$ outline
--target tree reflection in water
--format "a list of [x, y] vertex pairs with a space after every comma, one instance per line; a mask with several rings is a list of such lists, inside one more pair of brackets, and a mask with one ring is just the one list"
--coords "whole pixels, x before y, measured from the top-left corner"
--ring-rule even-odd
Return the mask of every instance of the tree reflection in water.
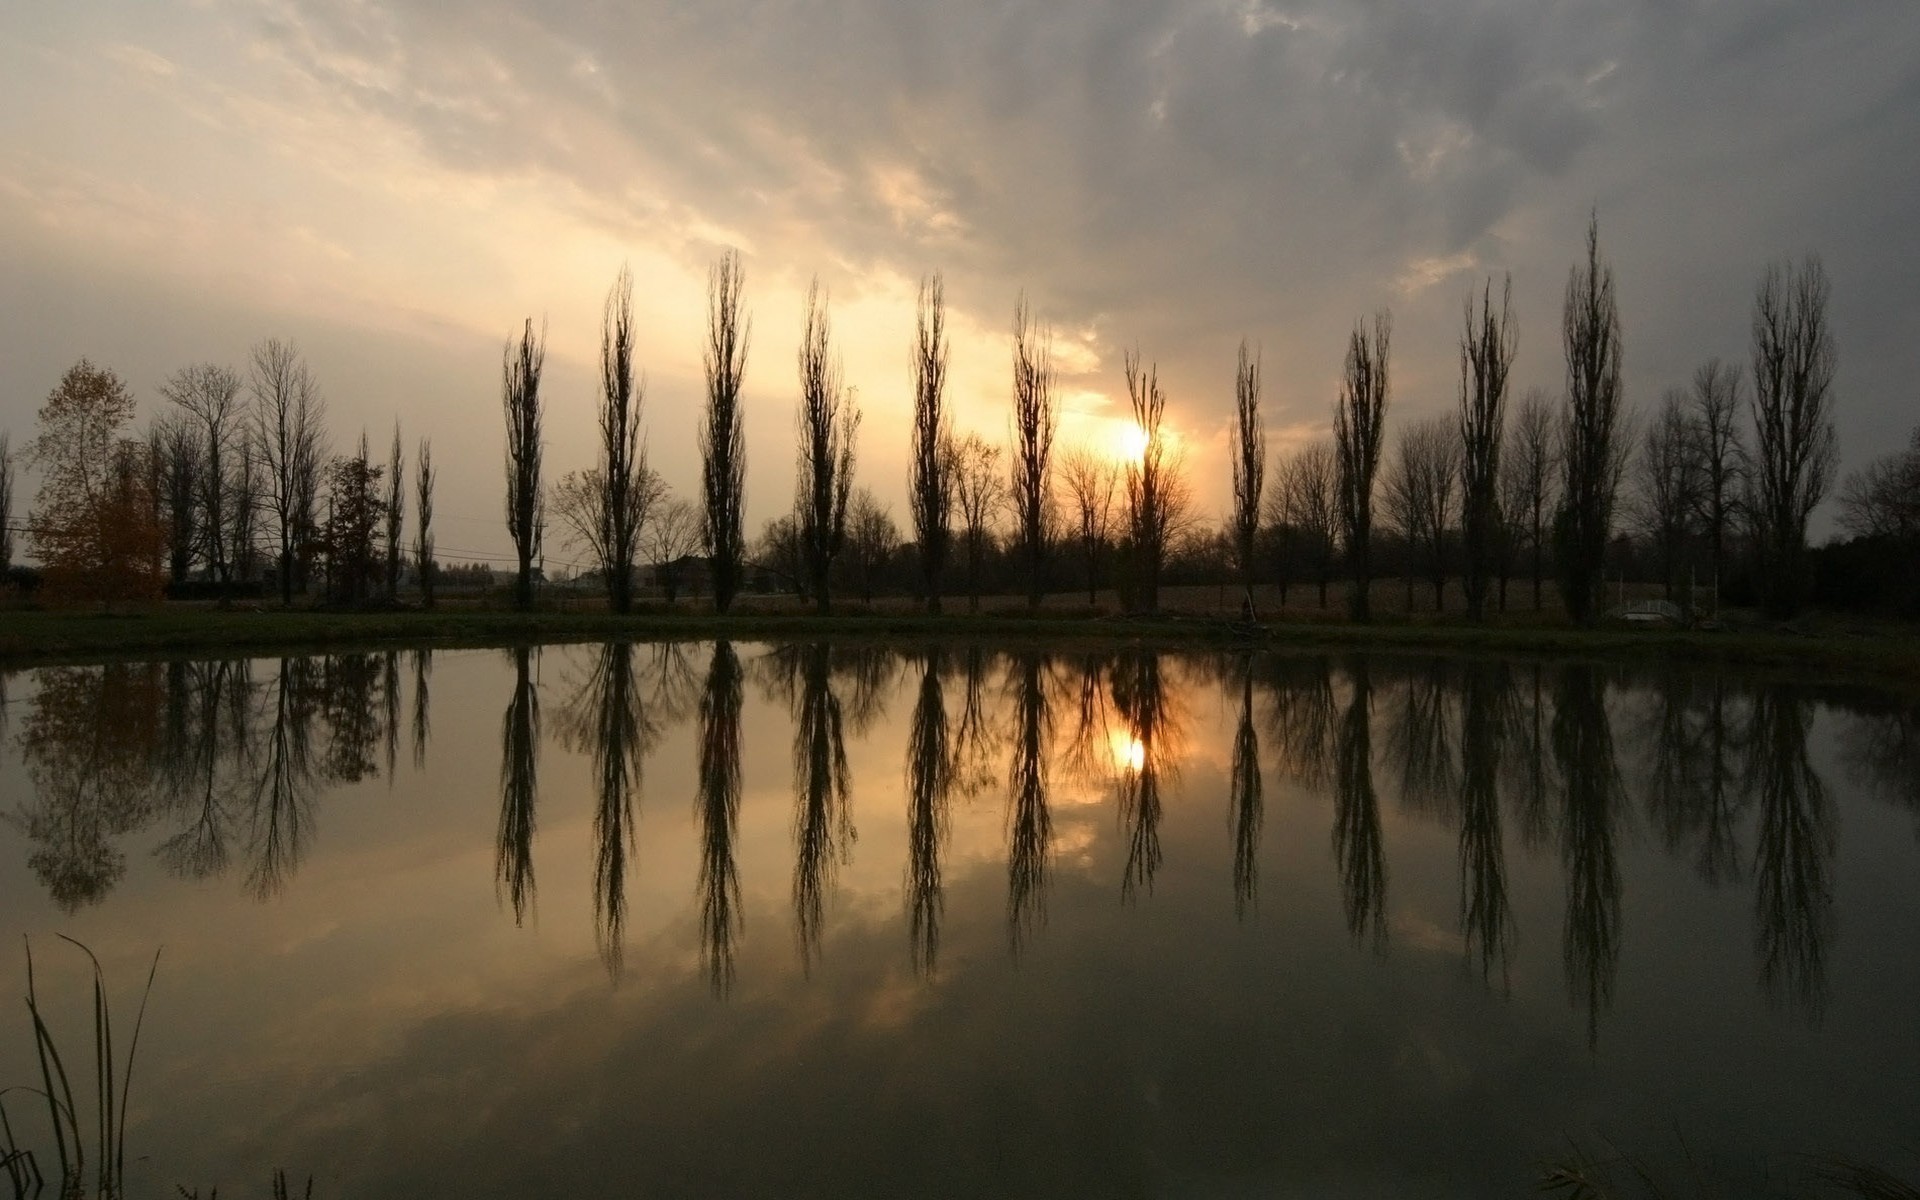
[[697, 807], [700, 834], [701, 858], [698, 886], [703, 956], [710, 985], [716, 995], [725, 995], [734, 977], [735, 950], [743, 922], [735, 851], [741, 796], [741, 714], [743, 699], [743, 675], [739, 659], [730, 642], [716, 643], [699, 700], [698, 788]]
[[827, 643], [807, 645], [798, 657], [798, 688], [793, 749], [796, 859], [792, 890], [797, 936], [803, 967], [809, 971], [820, 953], [827, 895], [834, 883], [839, 863], [849, 857], [857, 835], [851, 815], [849, 770], [845, 752], [842, 704], [832, 685], [832, 647]]
[[1122, 721], [1121, 736], [1126, 740], [1115, 744], [1119, 783], [1119, 817], [1127, 850], [1122, 882], [1122, 898], [1132, 900], [1142, 889], [1150, 893], [1162, 856], [1159, 827], [1163, 816], [1162, 775], [1171, 769], [1170, 744], [1178, 735], [1162, 655], [1152, 651], [1134, 651], [1119, 656], [1110, 673], [1114, 707]]
[[524, 926], [535, 902], [536, 888], [532, 849], [537, 822], [538, 780], [538, 751], [541, 723], [539, 697], [533, 671], [534, 647], [516, 646], [508, 653], [514, 668], [514, 685], [502, 722], [501, 804], [496, 839], [495, 873], [497, 890], [508, 900], [517, 926]]
[[1372, 686], [1367, 661], [1356, 658], [1348, 666], [1350, 693], [1347, 708], [1335, 729], [1333, 786], [1335, 809], [1333, 845], [1341, 876], [1343, 905], [1349, 934], [1357, 941], [1371, 941], [1376, 950], [1384, 951], [1386, 945], [1385, 894], [1387, 874], [1379, 809], [1372, 774], [1371, 726]]
[[949, 796], [954, 773], [942, 680], [943, 654], [935, 649], [924, 656], [922, 674], [909, 726], [906, 775], [907, 793], [908, 860], [904, 887], [911, 958], [916, 972], [931, 977], [937, 965], [941, 920], [944, 910], [941, 858], [949, 827]]
[[1254, 720], [1253, 666], [1252, 655], [1242, 655], [1235, 661], [1233, 669], [1240, 679], [1241, 704], [1234, 740], [1230, 773], [1230, 822], [1233, 851], [1233, 888], [1236, 917], [1243, 919], [1257, 899], [1258, 852], [1264, 811], [1259, 739]]
[[[1621, 945], [1621, 837], [1633, 811], [1711, 887], [1752, 878], [1754, 962], [1763, 989], [1809, 1019], [1821, 1016], [1836, 915], [1837, 807], [1808, 755], [1816, 712], [1836, 711], [1847, 770], [1886, 800], [1920, 810], [1920, 709], [1869, 690], [1821, 691], [1674, 669], [1615, 679], [1591, 666], [1477, 661], [1425, 664], [1355, 656], [1339, 671], [1324, 656], [1267, 654], [1206, 661], [1134, 650], [1055, 657], [1029, 648], [1006, 658], [1005, 692], [996, 689], [999, 656], [979, 645], [923, 653], [905, 728], [904, 924], [914, 971], [935, 974], [952, 880], [951, 799], [1006, 785], [1008, 941], [1016, 954], [1044, 922], [1059, 851], [1049, 789], [1062, 777], [1116, 790], [1123, 900], [1153, 887], [1176, 755], [1182, 660], [1239, 684], [1237, 719], [1211, 750], [1224, 755], [1230, 832], [1226, 863], [1239, 917], [1256, 906], [1258, 852], [1268, 805], [1260, 759], [1332, 802], [1332, 846], [1347, 930], [1359, 942], [1386, 946], [1388, 867], [1374, 773], [1374, 696], [1390, 722], [1382, 744], [1412, 812], [1454, 824], [1459, 923], [1467, 955], [1486, 980], [1508, 977], [1516, 940], [1508, 851], [1552, 846], [1564, 878], [1563, 970], [1591, 1043], [1612, 997]], [[53, 901], [71, 913], [106, 896], [129, 869], [127, 839], [151, 828], [155, 862], [183, 879], [236, 874], [246, 895], [267, 900], [289, 887], [311, 843], [322, 789], [372, 778], [397, 745], [402, 671], [398, 655], [345, 653], [315, 657], [40, 668], [10, 707], [11, 735], [31, 790], [7, 800], [6, 820], [25, 836], [27, 862]], [[587, 757], [595, 782], [592, 845], [595, 941], [611, 972], [620, 968], [642, 765], [662, 731], [697, 703], [698, 905], [704, 968], [716, 993], [728, 991], [743, 922], [739, 870], [745, 674], [739, 654], [723, 642], [700, 672], [684, 646], [599, 646], [561, 713], [563, 741]], [[750, 669], [793, 719], [793, 909], [803, 965], [816, 960], [836, 877], [855, 843], [845, 729], [905, 703], [897, 658], [882, 647], [773, 646]], [[517, 925], [533, 915], [541, 712], [534, 648], [508, 651], [512, 686], [502, 723], [495, 882]], [[431, 652], [412, 653], [412, 750], [422, 762], [429, 736]], [[1055, 739], [1055, 704], [1070, 714], [1064, 736]]]
[[413, 699], [411, 729], [412, 763], [416, 770], [424, 770], [427, 760], [427, 752], [430, 735], [430, 684], [433, 652], [431, 648], [417, 648], [410, 653], [413, 672]]
[[289, 883], [303, 857], [306, 833], [311, 826], [318, 783], [313, 756], [312, 731], [317, 703], [313, 659], [281, 659], [273, 686], [273, 718], [266, 735], [249, 807], [250, 870], [246, 886], [251, 893], [262, 898], [280, 893]]
[[1470, 962], [1477, 956], [1483, 980], [1490, 980], [1496, 967], [1505, 983], [1513, 937], [1498, 786], [1501, 733], [1508, 725], [1512, 688], [1510, 665], [1496, 660], [1475, 660], [1466, 666], [1461, 698], [1459, 834], [1460, 922]]
[[[627, 871], [635, 846], [636, 805], [642, 792], [645, 760], [661, 730], [644, 698], [635, 664], [636, 647], [627, 641], [599, 646], [590, 669], [561, 710], [561, 738], [569, 749], [587, 754], [591, 763], [595, 800], [592, 820], [594, 925], [599, 952], [609, 975], [617, 980], [623, 968], [627, 911]], [[661, 654], [652, 678], [661, 685], [683, 683], [670, 669], [676, 660]]]
[[1053, 729], [1050, 702], [1044, 678], [1047, 665], [1044, 655], [1026, 649], [1015, 656], [1011, 669], [1013, 743], [1009, 771], [1008, 844], [1008, 925], [1010, 946], [1016, 957], [1036, 929], [1044, 924], [1052, 830], [1048, 794]]
[[1615, 839], [1622, 790], [1615, 755], [1604, 680], [1598, 669], [1584, 664], [1562, 666], [1556, 679], [1552, 742], [1559, 776], [1564, 786], [1560, 850], [1567, 881], [1562, 956], [1570, 994], [1587, 1009], [1589, 1047], [1597, 1047], [1599, 1014], [1610, 1005], [1619, 954], [1620, 878]]
[[1751, 789], [1758, 811], [1754, 860], [1756, 947], [1762, 979], [1768, 991], [1817, 1021], [1824, 1008], [1826, 948], [1833, 932], [1831, 863], [1835, 850], [1834, 821], [1826, 789], [1807, 757], [1809, 705], [1794, 687], [1784, 686], [1763, 689], [1756, 697], [1752, 724]]

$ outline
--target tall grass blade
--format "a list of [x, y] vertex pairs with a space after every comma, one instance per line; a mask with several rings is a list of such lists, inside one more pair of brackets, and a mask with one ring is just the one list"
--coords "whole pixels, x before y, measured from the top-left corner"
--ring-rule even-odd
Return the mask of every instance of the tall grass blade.
[[[37, 1056], [43, 1082], [42, 1094], [47, 1100], [61, 1166], [63, 1179], [76, 1179], [84, 1172], [84, 1157], [74, 1113], [71, 1087], [56, 1045], [38, 1007], [30, 940], [23, 935], [26, 947], [28, 991], [27, 1005], [34, 1025]], [[64, 1097], [66, 1125], [62, 1123], [62, 1106], [60, 1097]], [[53, 1091], [56, 1073], [60, 1084], [60, 1093]], [[69, 1126], [72, 1136], [69, 1146]]]
[[124, 1181], [126, 1110], [130, 1095], [132, 1071], [145, 1014], [157, 972], [160, 950], [156, 949], [138, 1010], [129, 1045], [120, 1092], [120, 1105], [119, 1124], [115, 1134], [114, 1156], [116, 1176]]

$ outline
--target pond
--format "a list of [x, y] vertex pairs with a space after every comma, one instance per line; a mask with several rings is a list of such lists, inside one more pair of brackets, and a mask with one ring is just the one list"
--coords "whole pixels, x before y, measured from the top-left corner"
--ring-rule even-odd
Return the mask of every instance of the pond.
[[[102, 960], [122, 1042], [155, 950], [162, 950], [127, 1107], [129, 1194], [261, 1194], [272, 1167], [316, 1179], [315, 1196], [938, 1195], [1528, 1195], [1544, 1160], [1617, 1149], [1665, 1170], [1686, 1158], [1734, 1184], [1790, 1183], [1811, 1153], [1873, 1161], [1912, 1178], [1920, 1090], [1920, 705], [1870, 688], [1813, 687], [1688, 668], [1442, 656], [646, 643], [51, 667], [4, 676], [0, 819], [0, 992], [26, 994], [22, 933], [31, 936], [38, 993], [77, 1075], [90, 1080], [91, 1006], [84, 942]], [[38, 1084], [28, 1015], [16, 1007], [0, 1029], [0, 1085]], [[18, 1092], [5, 1100], [30, 1142], [45, 1121]]]

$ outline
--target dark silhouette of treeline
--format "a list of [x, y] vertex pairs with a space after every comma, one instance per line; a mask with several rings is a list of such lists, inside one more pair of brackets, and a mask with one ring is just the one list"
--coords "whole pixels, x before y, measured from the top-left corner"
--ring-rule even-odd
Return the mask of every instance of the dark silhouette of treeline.
[[[1517, 939], [1507, 873], [1512, 853], [1557, 858], [1565, 894], [1560, 945], [1567, 987], [1596, 1041], [1631, 930], [1622, 919], [1621, 839], [1650, 836], [1711, 886], [1750, 893], [1756, 975], [1769, 995], [1814, 1019], [1821, 1013], [1834, 926], [1835, 803], [1808, 750], [1813, 715], [1823, 704], [1845, 715], [1837, 750], [1855, 782], [1920, 816], [1920, 708], [1878, 692], [1748, 680], [1689, 669], [1616, 669], [1578, 663], [1238, 652], [1211, 656], [940, 647], [913, 651], [819, 642], [761, 648], [748, 658], [723, 641], [714, 645], [608, 643], [550, 683], [561, 699], [545, 707], [536, 647], [505, 650], [496, 877], [501, 904], [523, 923], [536, 910], [542, 747], [548, 737], [592, 764], [593, 928], [609, 973], [623, 970], [630, 875], [649, 800], [646, 770], [675, 726], [690, 723], [696, 772], [699, 940], [712, 989], [729, 989], [745, 930], [737, 852], [742, 791], [742, 715], [749, 685], [791, 715], [792, 937], [806, 969], [828, 951], [839, 875], [857, 849], [856, 791], [878, 786], [866, 803], [904, 802], [909, 840], [901, 887], [910, 962], [923, 975], [939, 971], [950, 813], [960, 799], [1001, 804], [1006, 838], [1006, 927], [1010, 952], [1019, 956], [1043, 935], [1055, 866], [1054, 789], [1106, 790], [1119, 823], [1115, 888], [1121, 903], [1147, 903], [1164, 859], [1160, 826], [1196, 736], [1230, 740], [1225, 826], [1231, 867], [1221, 898], [1239, 920], [1257, 916], [1265, 788], [1283, 780], [1330, 797], [1328, 845], [1349, 933], [1373, 954], [1392, 950], [1387, 805], [1458, 836], [1458, 927], [1466, 962], [1491, 987], [1505, 989]], [[185, 879], [235, 875], [249, 895], [266, 901], [289, 885], [313, 837], [325, 788], [399, 772], [403, 740], [416, 770], [429, 758], [431, 651], [46, 668], [16, 704], [12, 738], [34, 787], [7, 815], [27, 836], [30, 868], [68, 911], [103, 900], [127, 870], [127, 842], [145, 834], [161, 867]], [[895, 703], [909, 705], [901, 786], [854, 777], [846, 749]], [[1217, 688], [1232, 728], [1209, 734], [1190, 713], [1195, 697]]]

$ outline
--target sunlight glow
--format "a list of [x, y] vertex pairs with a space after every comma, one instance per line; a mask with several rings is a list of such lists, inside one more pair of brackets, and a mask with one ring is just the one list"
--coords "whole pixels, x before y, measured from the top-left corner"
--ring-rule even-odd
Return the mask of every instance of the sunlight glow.
[[1124, 729], [1114, 729], [1109, 734], [1110, 747], [1117, 769], [1138, 772], [1144, 768], [1146, 752], [1143, 742]]
[[1113, 425], [1111, 454], [1123, 464], [1138, 464], [1144, 460], [1148, 441], [1146, 432], [1138, 425], [1130, 421], [1116, 421]]

